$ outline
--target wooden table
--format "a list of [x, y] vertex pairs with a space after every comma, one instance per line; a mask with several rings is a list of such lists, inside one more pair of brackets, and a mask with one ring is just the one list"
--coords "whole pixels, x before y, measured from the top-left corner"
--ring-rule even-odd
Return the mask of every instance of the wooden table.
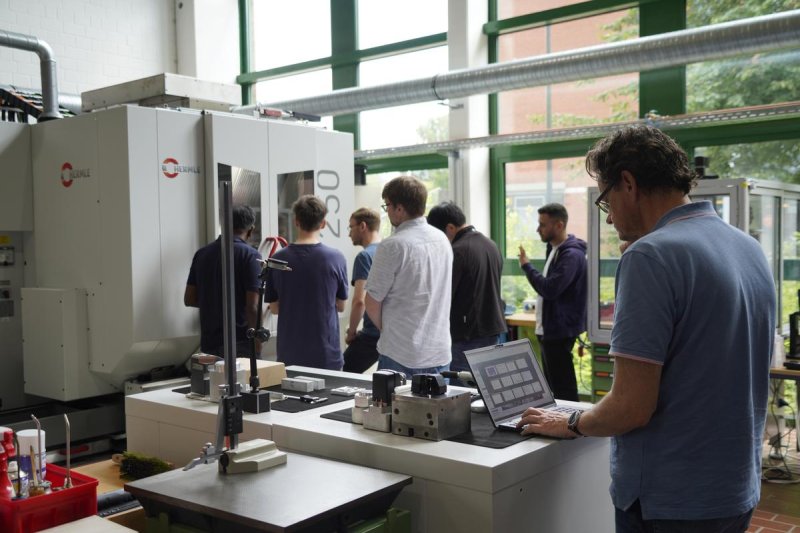
[[506, 322], [509, 326], [516, 327], [526, 327], [535, 328], [536, 326], [535, 313], [516, 313], [509, 315], [505, 317]]
[[519, 312], [505, 317], [509, 332], [509, 340], [515, 340], [527, 337], [533, 342], [536, 349], [537, 343], [535, 332], [536, 324], [535, 313]]
[[383, 513], [388, 509], [401, 489], [412, 482], [411, 476], [299, 454], [290, 453], [286, 464], [276, 466], [261, 472], [231, 475], [220, 474], [216, 463], [198, 466], [188, 471], [176, 470], [126, 484], [125, 488], [142, 504], [148, 517], [167, 511], [171, 523], [185, 524], [203, 530], [249, 532], [334, 531], [343, 530], [346, 524]]

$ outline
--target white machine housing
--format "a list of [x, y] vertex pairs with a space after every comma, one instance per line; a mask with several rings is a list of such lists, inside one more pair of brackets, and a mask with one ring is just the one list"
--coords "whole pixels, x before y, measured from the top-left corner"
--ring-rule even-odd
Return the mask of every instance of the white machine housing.
[[[32, 125], [0, 124], [0, 163], [16, 165], [17, 174], [0, 174], [0, 240], [31, 240], [18, 256], [19, 265], [24, 254], [26, 267], [21, 306], [25, 393], [63, 401], [92, 397], [124, 390], [124, 380], [156, 367], [183, 363], [199, 345], [198, 310], [184, 307], [183, 297], [189, 266], [196, 250], [218, 236], [217, 163], [244, 169], [259, 178], [261, 235], [278, 235], [278, 174], [295, 172], [314, 173], [313, 189], [329, 206], [328, 225], [322, 241], [341, 250], [351, 260], [355, 252], [345, 230], [354, 202], [353, 152], [351, 134], [328, 131], [302, 124], [271, 121], [231, 114], [123, 106], [71, 118]], [[11, 334], [2, 335], [0, 346], [14, 343]], [[2, 383], [22, 383], [22, 377], [16, 374]]]

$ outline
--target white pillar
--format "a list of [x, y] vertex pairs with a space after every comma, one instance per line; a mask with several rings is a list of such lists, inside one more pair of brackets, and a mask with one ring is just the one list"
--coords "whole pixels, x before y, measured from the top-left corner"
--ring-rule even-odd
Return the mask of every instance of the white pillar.
[[[482, 25], [488, 21], [487, 0], [448, 0], [448, 42], [450, 71], [486, 65], [488, 61], [488, 38], [482, 33]], [[489, 148], [474, 148], [460, 151], [455, 163], [460, 168], [451, 170], [451, 197], [464, 210], [468, 222], [488, 236], [490, 228], [489, 177]], [[452, 107], [449, 116], [449, 129], [450, 139], [480, 137], [488, 135], [488, 94], [454, 99], [449, 102]]]
[[194, 77], [202, 80], [233, 84], [240, 71], [239, 54], [239, 24], [237, 0], [175, 0], [175, 13], [177, 40], [178, 74]]

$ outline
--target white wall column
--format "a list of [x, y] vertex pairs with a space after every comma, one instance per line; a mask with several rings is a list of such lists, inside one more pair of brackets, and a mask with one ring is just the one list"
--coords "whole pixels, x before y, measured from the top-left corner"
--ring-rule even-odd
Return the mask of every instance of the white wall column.
[[[481, 30], [488, 17], [487, 0], [448, 0], [448, 42], [450, 71], [487, 65], [488, 51], [488, 39]], [[474, 148], [460, 151], [459, 157], [450, 161], [461, 168], [451, 170], [451, 197], [465, 212], [468, 222], [488, 236], [490, 228], [489, 197], [489, 148]], [[480, 95], [450, 100], [449, 128], [450, 139], [479, 137], [488, 135], [488, 95]]]
[[175, 13], [177, 40], [178, 74], [194, 77], [202, 80], [233, 84], [240, 71], [239, 58], [239, 33], [238, 0], [175, 0]]

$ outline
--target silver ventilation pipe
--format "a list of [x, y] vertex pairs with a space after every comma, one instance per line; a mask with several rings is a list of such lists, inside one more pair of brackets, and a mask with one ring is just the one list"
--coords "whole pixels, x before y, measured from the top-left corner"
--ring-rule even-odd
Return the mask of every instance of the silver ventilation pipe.
[[40, 57], [41, 87], [43, 107], [43, 112], [38, 118], [39, 122], [63, 118], [59, 111], [56, 69], [56, 63], [51, 47], [45, 42], [33, 36], [0, 30], [0, 46], [35, 52]]
[[640, 124], [651, 125], [668, 132], [698, 126], [708, 126], [718, 124], [746, 124], [767, 119], [774, 120], [800, 117], [800, 102], [788, 102], [783, 103], [722, 110], [708, 111], [685, 115], [667, 116], [650, 115], [638, 120], [555, 129], [495, 135], [411, 145], [354, 151], [355, 161], [367, 162], [372, 159], [428, 154], [450, 155], [457, 152], [480, 147], [509, 146], [523, 144], [531, 144], [580, 139], [591, 140], [604, 137], [625, 126]]
[[[324, 95], [265, 104], [265, 106], [324, 116], [345, 114], [387, 107], [470, 96], [655, 69], [788, 48], [800, 44], [800, 10], [780, 13], [607, 44], [440, 74], [432, 77], [364, 88], [343, 89]], [[257, 105], [234, 108], [236, 112], [251, 113]]]

